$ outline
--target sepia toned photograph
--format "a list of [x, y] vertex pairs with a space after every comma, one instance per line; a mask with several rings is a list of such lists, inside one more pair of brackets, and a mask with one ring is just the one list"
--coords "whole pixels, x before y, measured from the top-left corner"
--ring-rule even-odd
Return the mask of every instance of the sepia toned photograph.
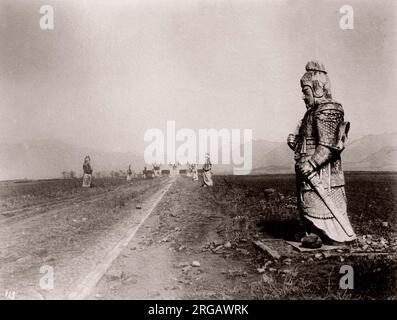
[[[0, 0], [0, 300], [152, 300], [144, 314], [178, 318], [189, 315], [250, 315], [242, 300], [397, 300], [397, 131], [396, 127], [397, 41], [397, 2], [393, 0], [245, 0]], [[171, 304], [176, 300], [198, 302], [188, 309]], [[212, 301], [228, 301], [231, 309]]]

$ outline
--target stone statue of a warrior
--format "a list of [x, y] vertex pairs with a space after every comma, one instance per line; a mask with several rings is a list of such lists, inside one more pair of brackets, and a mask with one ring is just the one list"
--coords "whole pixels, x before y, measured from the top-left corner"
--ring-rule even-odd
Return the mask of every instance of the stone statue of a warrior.
[[214, 185], [212, 177], [212, 171], [211, 173], [212, 168], [212, 164], [210, 160], [210, 156], [209, 153], [206, 153], [205, 158], [206, 156], [206, 159], [202, 169], [203, 169], [203, 182], [202, 186], [206, 187], [210, 187]]
[[290, 134], [287, 141], [288, 145], [294, 152], [299, 212], [305, 227], [306, 235], [302, 240], [302, 245], [308, 247], [319, 247], [323, 242], [334, 244], [348, 242], [354, 240], [356, 236], [348, 219], [345, 189], [344, 190], [345, 181], [341, 163], [341, 153], [344, 148], [350, 123], [344, 121], [344, 111], [341, 104], [336, 102], [332, 98], [329, 78], [323, 65], [316, 61], [306, 63], [306, 71], [300, 81], [304, 100], [307, 109], [294, 134]]

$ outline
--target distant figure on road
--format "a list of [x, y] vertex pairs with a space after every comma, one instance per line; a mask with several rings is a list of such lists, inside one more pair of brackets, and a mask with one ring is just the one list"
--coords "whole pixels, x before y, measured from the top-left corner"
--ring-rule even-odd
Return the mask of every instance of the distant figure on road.
[[307, 109], [295, 133], [288, 136], [287, 143], [290, 148], [294, 150], [297, 185], [298, 204], [300, 215], [305, 226], [306, 235], [302, 240], [302, 246], [314, 248], [320, 247], [324, 241], [330, 244], [344, 243], [354, 240], [356, 236], [349, 221], [347, 214], [346, 196], [344, 187], [345, 182], [341, 164], [341, 153], [344, 148], [350, 124], [344, 121], [344, 111], [341, 105], [332, 99], [330, 84], [328, 76], [323, 65], [315, 60], [306, 64], [306, 72], [300, 80], [305, 104]]
[[210, 161], [210, 157], [208, 153], [206, 153], [206, 161], [203, 166], [203, 185], [201, 185], [205, 187], [209, 186], [213, 186], [212, 174], [211, 169], [212, 171], [212, 165]]
[[90, 164], [90, 158], [88, 155], [84, 158], [83, 169], [84, 174], [83, 177], [83, 182], [82, 187], [91, 187], [92, 177], [92, 172], [93, 172], [92, 168]]

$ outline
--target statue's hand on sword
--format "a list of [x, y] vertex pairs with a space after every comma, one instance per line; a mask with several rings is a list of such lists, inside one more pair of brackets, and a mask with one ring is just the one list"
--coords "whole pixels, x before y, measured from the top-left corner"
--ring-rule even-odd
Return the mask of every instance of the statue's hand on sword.
[[308, 177], [315, 169], [311, 162], [307, 161], [302, 161], [304, 162], [300, 162], [296, 163], [296, 168], [299, 173], [306, 177]]
[[292, 133], [288, 135], [287, 140], [287, 144], [293, 151], [295, 148], [296, 142], [296, 138], [294, 133], [293, 135]]

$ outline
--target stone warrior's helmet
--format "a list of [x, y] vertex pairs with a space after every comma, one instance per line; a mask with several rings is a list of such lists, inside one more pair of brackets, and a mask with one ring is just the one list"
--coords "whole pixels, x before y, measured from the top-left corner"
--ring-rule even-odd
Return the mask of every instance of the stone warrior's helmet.
[[330, 81], [324, 66], [323, 64], [316, 61], [310, 61], [305, 65], [306, 72], [303, 76], [300, 81], [302, 88], [306, 86], [310, 87], [312, 89], [313, 95], [317, 100], [331, 100], [332, 98], [331, 92]]

